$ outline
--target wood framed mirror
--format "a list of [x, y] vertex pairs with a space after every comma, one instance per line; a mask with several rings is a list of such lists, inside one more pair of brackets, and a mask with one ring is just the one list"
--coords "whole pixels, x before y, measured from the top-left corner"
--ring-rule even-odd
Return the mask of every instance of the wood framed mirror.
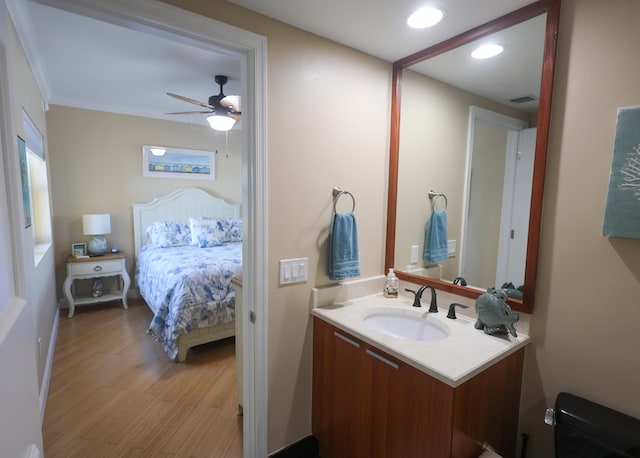
[[[522, 281], [522, 299], [510, 297], [509, 302], [513, 309], [532, 314], [534, 307], [542, 206], [560, 6], [560, 0], [539, 0], [524, 7], [397, 61], [393, 65], [387, 226], [385, 272], [392, 266], [400, 279], [472, 298], [478, 297], [489, 287], [500, 287], [513, 271], [515, 287]], [[494, 261], [498, 256], [489, 240], [472, 241], [481, 232], [469, 219], [473, 209], [494, 222], [501, 219], [501, 208], [493, 218], [489, 208], [474, 206], [473, 202], [484, 200], [470, 195], [471, 183], [481, 181], [471, 159], [480, 155], [472, 149], [481, 129], [473, 127], [493, 123], [489, 119], [503, 119], [504, 115], [513, 116], [533, 127], [531, 146], [531, 173], [524, 185], [526, 204], [512, 204], [523, 217], [521, 236], [521, 269], [505, 268], [504, 261]], [[514, 69], [512, 77], [518, 80], [534, 77], [534, 94], [514, 94], [505, 98], [504, 93], [491, 94], [491, 86], [503, 88], [510, 86], [509, 81], [496, 78], [483, 84], [489, 92], [477, 92], [448, 79], [439, 72], [452, 60], [454, 52], [467, 51], [472, 45], [493, 39], [508, 40], [523, 33], [522, 28], [536, 29], [540, 37], [520, 39], [521, 45], [539, 45], [537, 68], [519, 77], [516, 70], [523, 70], [524, 63], [511, 65], [510, 70], [501, 72], [500, 78]], [[426, 225], [433, 210], [427, 193], [432, 190], [447, 196], [448, 239], [457, 240], [457, 254], [442, 263], [434, 264], [423, 262]], [[486, 278], [461, 282], [457, 279], [464, 276], [460, 266], [473, 263], [461, 259], [474, 251], [487, 261], [487, 267], [479, 270], [508, 272]], [[457, 116], [450, 116], [450, 105], [441, 105], [448, 90], [464, 92], [463, 98], [458, 97]], [[472, 74], [477, 81], [484, 70], [478, 63], [473, 67], [457, 67], [456, 75]], [[500, 192], [504, 200], [512, 201], [506, 179], [500, 174]], [[503, 170], [505, 159], [484, 161], [492, 168]], [[408, 107], [420, 99], [424, 110], [431, 110], [430, 116], [419, 110], [413, 111]], [[506, 139], [520, 128], [506, 122]], [[514, 55], [519, 49], [519, 44], [506, 43], [504, 47]], [[492, 238], [500, 228], [499, 220], [495, 229], [488, 230]], [[524, 100], [530, 104], [528, 109], [516, 105]], [[454, 129], [448, 120], [455, 117], [458, 128]], [[509, 183], [522, 182], [521, 178], [512, 178]], [[437, 176], [427, 176], [428, 170], [435, 171]], [[514, 152], [519, 159], [522, 154], [517, 147]], [[409, 152], [407, 145], [412, 145], [417, 152]], [[509, 146], [501, 157], [509, 157]], [[511, 239], [515, 238], [513, 229], [508, 229]], [[412, 86], [412, 78], [422, 84]], [[442, 162], [442, 156], [446, 156], [449, 162]], [[488, 134], [492, 140], [499, 136]], [[496, 112], [496, 117], [485, 113]], [[418, 184], [412, 188], [407, 183]]]

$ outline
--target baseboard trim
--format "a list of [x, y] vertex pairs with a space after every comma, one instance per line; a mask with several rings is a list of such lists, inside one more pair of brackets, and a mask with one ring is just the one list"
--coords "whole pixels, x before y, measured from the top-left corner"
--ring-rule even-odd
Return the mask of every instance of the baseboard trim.
[[312, 434], [270, 455], [269, 458], [319, 458], [319, 442]]
[[55, 313], [55, 314], [47, 356], [39, 397], [39, 404], [41, 415], [41, 425], [44, 420], [50, 382], [54, 357], [55, 347], [59, 325], [60, 313]]

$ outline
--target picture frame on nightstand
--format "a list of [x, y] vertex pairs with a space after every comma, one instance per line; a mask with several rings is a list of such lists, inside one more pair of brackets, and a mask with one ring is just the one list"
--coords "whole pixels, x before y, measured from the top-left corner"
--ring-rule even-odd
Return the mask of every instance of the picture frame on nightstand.
[[87, 254], [87, 244], [85, 243], [73, 243], [71, 247], [71, 252], [74, 257], [88, 257]]

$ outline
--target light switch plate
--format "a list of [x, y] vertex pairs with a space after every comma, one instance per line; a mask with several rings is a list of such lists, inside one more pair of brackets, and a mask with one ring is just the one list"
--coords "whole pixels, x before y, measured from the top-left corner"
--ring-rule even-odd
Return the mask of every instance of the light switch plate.
[[410, 262], [412, 263], [416, 263], [418, 262], [419, 254], [419, 246], [417, 245], [412, 245], [411, 248], [411, 253]]
[[281, 285], [304, 282], [308, 281], [308, 258], [298, 258], [294, 259], [279, 260], [280, 284]]
[[448, 256], [451, 257], [455, 257], [456, 255], [456, 240], [448, 240]]

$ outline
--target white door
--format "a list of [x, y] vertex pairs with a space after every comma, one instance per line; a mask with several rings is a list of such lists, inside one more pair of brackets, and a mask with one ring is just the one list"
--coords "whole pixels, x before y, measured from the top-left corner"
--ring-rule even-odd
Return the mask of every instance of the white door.
[[518, 140], [518, 145], [513, 169], [514, 175], [512, 187], [512, 198], [509, 206], [504, 209], [501, 225], [501, 235], [496, 276], [496, 283], [498, 287], [507, 282], [511, 282], [516, 287], [524, 284], [524, 280], [531, 198], [536, 136], [537, 128], [530, 128], [519, 131]]

